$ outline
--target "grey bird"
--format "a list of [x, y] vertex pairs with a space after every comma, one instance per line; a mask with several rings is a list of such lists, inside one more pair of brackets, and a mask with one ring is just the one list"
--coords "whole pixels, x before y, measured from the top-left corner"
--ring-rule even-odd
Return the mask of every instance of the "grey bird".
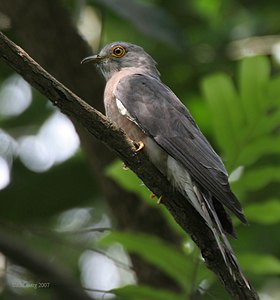
[[114, 42], [107, 45], [96, 55], [85, 58], [81, 63], [93, 62], [99, 67], [107, 82], [104, 94], [104, 102], [107, 117], [126, 133], [129, 138], [140, 145], [153, 163], [195, 208], [213, 233], [225, 261], [230, 270], [234, 268], [240, 269], [231, 247], [226, 237], [226, 232], [235, 238], [235, 234], [231, 220], [224, 207], [224, 206], [233, 213], [244, 223], [246, 222], [240, 203], [230, 189], [227, 172], [221, 159], [213, 149], [196, 124], [189, 111], [169, 88], [160, 81], [160, 74], [152, 57], [139, 46], [124, 42]]

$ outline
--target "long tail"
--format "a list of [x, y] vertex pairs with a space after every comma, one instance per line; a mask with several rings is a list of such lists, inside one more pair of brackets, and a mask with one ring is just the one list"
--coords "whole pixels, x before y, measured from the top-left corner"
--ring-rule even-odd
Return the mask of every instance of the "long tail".
[[[180, 192], [190, 201], [192, 205], [203, 218], [208, 226], [212, 231], [221, 253], [230, 273], [236, 281], [233, 270], [237, 270], [248, 288], [251, 289], [249, 284], [242, 272], [229, 242], [224, 232], [224, 230], [233, 236], [235, 235], [231, 222], [227, 218], [227, 214], [223, 207], [218, 203], [214, 203], [211, 195], [207, 196], [203, 193], [192, 179], [187, 170], [173, 158], [169, 156], [167, 164], [167, 177]], [[219, 216], [223, 222], [223, 227], [220, 221]]]
[[223, 228], [215, 210], [212, 198], [210, 197], [206, 198], [204, 194], [200, 192], [196, 185], [194, 185], [194, 191], [196, 195], [201, 206], [201, 210], [200, 213], [206, 222], [208, 226], [211, 230], [214, 236], [219, 248], [225, 262], [228, 268], [230, 273], [233, 277], [234, 280], [236, 280], [233, 269], [237, 269], [248, 289], [251, 289], [250, 285], [243, 273], [235, 256], [232, 248], [224, 232]]

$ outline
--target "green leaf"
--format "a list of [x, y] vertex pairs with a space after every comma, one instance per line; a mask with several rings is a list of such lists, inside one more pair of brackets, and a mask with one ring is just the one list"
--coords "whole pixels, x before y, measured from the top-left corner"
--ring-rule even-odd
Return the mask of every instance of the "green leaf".
[[263, 188], [272, 182], [279, 182], [280, 180], [280, 176], [279, 167], [277, 166], [265, 166], [261, 167], [248, 170], [245, 170], [244, 174], [242, 177], [242, 179], [235, 183], [233, 181], [232, 186], [237, 185], [240, 190], [240, 188], [247, 191], [252, 190], [259, 190]]
[[258, 254], [252, 253], [246, 253], [248, 254], [243, 254], [238, 256], [238, 259], [244, 270], [245, 271], [251, 272], [258, 275], [279, 275], [280, 273], [280, 260], [275, 257], [271, 255]]
[[273, 154], [279, 154], [280, 152], [280, 137], [268, 136], [265, 137], [256, 139], [246, 145], [241, 149], [236, 163], [237, 165], [241, 165], [248, 166], [253, 164], [259, 159], [263, 156]]
[[260, 116], [263, 110], [267, 103], [266, 103], [265, 99], [267, 99], [266, 94], [268, 83], [269, 82], [270, 66], [267, 58], [263, 57], [252, 57], [243, 60], [240, 65], [239, 76], [239, 82], [240, 94], [246, 115], [248, 124], [257, 123]]
[[130, 285], [129, 285], [122, 288], [116, 289], [111, 290], [110, 292], [114, 293], [117, 297], [117, 299], [122, 300], [120, 299], [137, 300], [144, 300], [142, 299], [149, 300], [187, 300], [186, 296], [185, 296], [171, 292], [170, 291], [141, 285], [142, 286]]
[[273, 200], [269, 200], [262, 203], [251, 204], [245, 207], [245, 214], [249, 221], [251, 221], [266, 224], [272, 224], [280, 222], [280, 199], [271, 199]]
[[148, 189], [138, 177], [129, 169], [124, 169], [124, 165], [122, 161], [118, 160], [116, 160], [106, 168], [105, 174], [115, 180], [120, 186], [129, 191], [133, 192], [137, 194], [142, 198], [144, 199], [148, 199], [151, 193]]
[[267, 103], [267, 107], [264, 110], [263, 115], [259, 120], [254, 129], [254, 137], [257, 138], [261, 136], [269, 134], [275, 130], [279, 126], [280, 114], [280, 76], [278, 76], [270, 81], [268, 85], [268, 94], [264, 101], [268, 102]]
[[274, 78], [270, 81], [268, 88], [270, 101], [273, 104], [277, 103], [278, 104], [277, 107], [280, 108], [280, 76], [278, 76]]
[[253, 138], [257, 138], [261, 137], [265, 135], [271, 134], [276, 128], [278, 128], [280, 120], [280, 109], [279, 109], [263, 116], [256, 125], [254, 129], [254, 132], [251, 134]]
[[205, 78], [202, 83], [202, 88], [206, 98], [209, 108], [211, 116], [211, 120], [213, 124], [213, 128], [215, 132], [215, 137], [220, 147], [225, 153], [228, 159], [233, 156], [234, 150], [236, 147], [236, 133], [237, 129], [234, 128], [234, 124], [239, 124], [239, 127], [242, 122], [242, 115], [237, 113], [237, 106], [233, 103], [237, 101], [236, 100], [237, 96], [232, 84], [227, 76], [223, 74], [218, 74]]
[[178, 282], [184, 290], [189, 291], [191, 287], [191, 282], [186, 278], [190, 278], [193, 266], [193, 265], [189, 258], [174, 247], [171, 246], [162, 240], [154, 236], [137, 233], [127, 233], [113, 232], [100, 240], [101, 245], [107, 246], [114, 242], [119, 242], [130, 252], [136, 253], [140, 255], [149, 262], [153, 264], [159, 268], [173, 278]]

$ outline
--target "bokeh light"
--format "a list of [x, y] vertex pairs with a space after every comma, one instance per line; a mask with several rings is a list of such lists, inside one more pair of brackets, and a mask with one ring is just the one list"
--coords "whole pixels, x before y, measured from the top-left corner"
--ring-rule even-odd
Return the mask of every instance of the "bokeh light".
[[3, 83], [0, 90], [0, 115], [5, 116], [14, 116], [19, 115], [27, 109], [31, 103], [32, 99], [32, 93], [30, 85], [24, 80], [21, 76], [14, 74], [6, 80]]
[[19, 156], [23, 164], [29, 169], [35, 172], [44, 172], [56, 164], [61, 163], [73, 156], [79, 147], [79, 139], [73, 125], [69, 119], [58, 111], [56, 111], [42, 126], [37, 135], [21, 137], [19, 141]]

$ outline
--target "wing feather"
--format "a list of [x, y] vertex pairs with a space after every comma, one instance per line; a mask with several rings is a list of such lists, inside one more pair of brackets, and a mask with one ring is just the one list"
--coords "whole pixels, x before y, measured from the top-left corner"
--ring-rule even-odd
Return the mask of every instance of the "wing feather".
[[242, 209], [240, 204], [230, 189], [228, 182], [228, 176], [222, 161], [213, 149], [201, 132], [187, 109], [170, 89], [157, 79], [147, 75], [139, 74], [135, 74], [126, 76], [119, 81], [114, 92], [116, 98], [120, 101], [134, 121], [146, 134], [150, 136], [171, 156], [183, 164], [197, 184], [204, 190], [207, 191], [220, 202], [233, 212], [242, 222], [246, 222]]

